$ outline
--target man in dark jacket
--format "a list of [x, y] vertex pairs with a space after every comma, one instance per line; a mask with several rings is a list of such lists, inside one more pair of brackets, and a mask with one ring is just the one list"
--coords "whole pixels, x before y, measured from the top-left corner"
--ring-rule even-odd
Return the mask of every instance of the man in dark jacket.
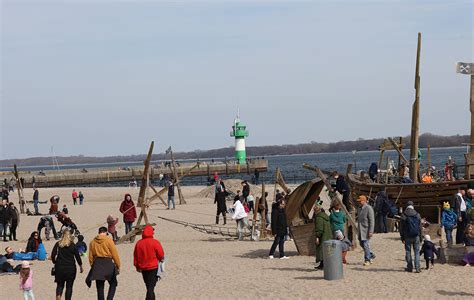
[[465, 229], [467, 225], [467, 206], [465, 190], [461, 188], [459, 188], [457, 193], [455, 197], [454, 206], [454, 210], [456, 214], [458, 217], [457, 223], [456, 240], [456, 244], [462, 244], [464, 239]]
[[344, 176], [340, 175], [336, 172], [335, 171], [334, 177], [336, 180], [335, 188], [337, 192], [339, 192], [343, 197], [342, 201], [348, 211], [352, 211], [352, 206], [350, 202], [350, 189], [348, 185], [345, 180]]
[[7, 227], [11, 218], [11, 215], [10, 210], [7, 203], [7, 200], [2, 200], [2, 204], [0, 206], [0, 237], [4, 236], [3, 237], [3, 241], [6, 241], [6, 236]]
[[249, 196], [250, 192], [250, 187], [247, 181], [243, 181], [241, 182], [242, 186], [242, 193], [243, 201], [245, 201], [241, 203], [247, 202], [247, 197]]
[[[168, 208], [166, 209], [173, 209], [174, 211], [175, 207], [175, 202], [174, 198], [175, 194], [175, 188], [174, 184], [172, 180], [170, 180], [168, 184]], [[171, 208], [171, 204], [172, 204], [172, 208]]]
[[413, 263], [412, 259], [411, 250], [413, 249], [415, 256], [415, 269], [416, 273], [421, 273], [420, 262], [420, 251], [421, 224], [421, 218], [418, 212], [414, 208], [414, 203], [411, 201], [407, 201], [407, 206], [400, 219], [400, 235], [401, 239], [405, 246], [406, 258], [407, 266], [405, 271], [409, 272], [413, 272]]
[[227, 193], [225, 189], [225, 185], [222, 184], [224, 183], [220, 181], [217, 186], [217, 189], [214, 204], [217, 204], [216, 220], [216, 224], [219, 224], [219, 217], [221, 213], [223, 217], [224, 226], [226, 223], [226, 214], [227, 210], [226, 203], [226, 199]]
[[14, 241], [17, 241], [16, 235], [16, 231], [18, 224], [19, 215], [20, 215], [18, 210], [15, 206], [13, 202], [10, 202], [9, 204], [10, 216], [11, 217], [10, 222], [10, 236], [9, 238], [11, 242], [12, 238]]
[[39, 210], [38, 206], [39, 200], [39, 192], [37, 188], [34, 188], [33, 201], [35, 211], [35, 215], [39, 215]]
[[274, 253], [278, 244], [279, 247], [280, 259], [289, 259], [289, 257], [285, 256], [284, 252], [284, 248], [285, 236], [287, 233], [287, 223], [285, 211], [285, 207], [286, 203], [285, 200], [281, 200], [281, 201], [272, 207], [272, 223], [271, 221], [272, 232], [275, 238], [270, 250], [269, 256], [270, 260], [274, 258]]

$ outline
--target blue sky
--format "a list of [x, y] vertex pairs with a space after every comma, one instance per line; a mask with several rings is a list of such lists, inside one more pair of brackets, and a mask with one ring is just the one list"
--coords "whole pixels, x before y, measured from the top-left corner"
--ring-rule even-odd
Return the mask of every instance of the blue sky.
[[172, 145], [178, 152], [229, 146], [234, 143], [229, 133], [238, 107], [250, 133], [248, 145], [288, 144], [315, 141], [323, 142], [409, 134], [412, 103], [417, 31], [423, 34], [421, 74], [421, 131], [447, 135], [469, 133], [469, 77], [455, 73], [454, 64], [458, 61], [473, 61], [473, 1], [192, 1], [164, 2], [156, 1], [1, 1], [1, 136], [0, 159], [50, 155], [53, 144], [57, 155], [112, 155], [145, 153], [151, 139], [156, 141], [159, 152]]

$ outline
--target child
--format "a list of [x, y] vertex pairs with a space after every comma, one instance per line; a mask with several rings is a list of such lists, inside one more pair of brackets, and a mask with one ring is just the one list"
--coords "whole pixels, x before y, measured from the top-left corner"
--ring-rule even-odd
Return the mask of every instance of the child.
[[80, 255], [82, 256], [86, 256], [87, 250], [87, 246], [85, 242], [84, 241], [84, 236], [82, 235], [78, 235], [78, 241], [76, 245], [76, 246]]
[[339, 230], [338, 229], [335, 233], [336, 238], [341, 242], [342, 246], [342, 256], [343, 264], [347, 264], [346, 257], [347, 253], [349, 249], [352, 245], [351, 241], [345, 237], [344, 238], [344, 234]]
[[444, 202], [443, 204], [443, 208], [441, 216], [441, 226], [445, 228], [446, 237], [448, 245], [452, 245], [452, 231], [454, 227], [457, 223], [457, 218], [456, 214], [450, 207], [450, 206], [449, 202]]
[[28, 300], [30, 297], [32, 300], [36, 300], [35, 299], [32, 289], [32, 272], [28, 261], [23, 261], [21, 265], [20, 276], [20, 290], [23, 290], [23, 296], [25, 300]]
[[118, 222], [118, 218], [114, 219], [110, 214], [107, 218], [108, 230], [108, 232], [112, 235], [114, 243], [118, 241], [118, 235], [116, 229], [116, 225]]
[[424, 242], [420, 251], [420, 255], [424, 253], [424, 258], [426, 262], [426, 270], [430, 269], [430, 262], [431, 264], [431, 268], [435, 267], [434, 266], [434, 254], [439, 255], [439, 253], [431, 239], [429, 235], [425, 235], [424, 238]]
[[66, 205], [67, 204], [64, 204], [62, 210], [62, 211], [64, 214], [68, 214], [68, 209]]

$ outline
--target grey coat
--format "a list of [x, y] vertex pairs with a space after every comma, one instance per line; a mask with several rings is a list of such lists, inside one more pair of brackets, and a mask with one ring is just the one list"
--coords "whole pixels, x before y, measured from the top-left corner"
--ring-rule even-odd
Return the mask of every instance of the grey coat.
[[375, 225], [374, 211], [372, 207], [366, 203], [363, 207], [358, 210], [358, 216], [357, 218], [358, 222], [359, 236], [359, 240], [362, 241], [368, 240], [370, 239], [369, 234], [374, 232], [374, 223]]

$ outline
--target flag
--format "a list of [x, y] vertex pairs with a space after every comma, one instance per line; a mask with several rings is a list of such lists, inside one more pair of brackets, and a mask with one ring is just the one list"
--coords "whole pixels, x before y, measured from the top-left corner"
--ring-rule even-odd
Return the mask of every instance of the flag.
[[166, 150], [165, 154], [170, 154], [172, 150], [170, 145], [170, 147]]

